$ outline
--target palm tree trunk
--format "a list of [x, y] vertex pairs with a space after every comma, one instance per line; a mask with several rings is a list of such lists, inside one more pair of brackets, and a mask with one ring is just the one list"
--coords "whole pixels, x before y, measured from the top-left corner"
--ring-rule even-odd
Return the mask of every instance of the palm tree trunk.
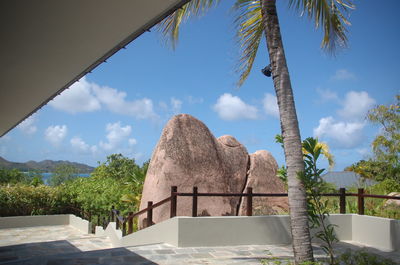
[[298, 178], [296, 173], [304, 171], [304, 167], [301, 140], [294, 100], [292, 89], [281, 36], [276, 6], [276, 0], [261, 0], [262, 13], [264, 28], [267, 40], [267, 44], [272, 70], [272, 76], [277, 97], [280, 115], [280, 120], [284, 146], [285, 158], [287, 167], [288, 183], [289, 204], [292, 236], [292, 243], [296, 264], [305, 261], [313, 261], [313, 255], [308, 220], [306, 196], [304, 187]]

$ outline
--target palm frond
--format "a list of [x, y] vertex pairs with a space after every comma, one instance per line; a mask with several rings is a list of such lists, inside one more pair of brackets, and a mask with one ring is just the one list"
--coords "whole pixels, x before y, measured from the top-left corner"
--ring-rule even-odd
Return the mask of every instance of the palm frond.
[[237, 13], [237, 18], [235, 19], [236, 35], [237, 41], [240, 47], [240, 57], [238, 62], [236, 71], [240, 74], [240, 78], [237, 84], [238, 88], [242, 85], [249, 75], [253, 65], [259, 46], [261, 40], [264, 34], [264, 30], [262, 22], [261, 6], [259, 1], [249, 0], [238, 0], [234, 8]]
[[333, 169], [333, 168], [335, 164], [334, 157], [332, 153], [330, 153], [329, 146], [324, 142], [319, 142], [318, 144], [320, 145], [322, 152], [322, 153], [328, 161], [329, 167], [329, 169]]
[[301, 16], [307, 14], [308, 18], [314, 21], [316, 28], [322, 27], [324, 34], [321, 44], [321, 47], [333, 53], [338, 45], [343, 47], [347, 46], [347, 37], [346, 35], [347, 31], [346, 26], [351, 25], [347, 18], [349, 14], [349, 10], [356, 8], [351, 0], [290, 0], [289, 5], [299, 11]]
[[316, 153], [322, 153], [322, 154], [328, 161], [330, 171], [334, 166], [335, 164], [333, 153], [330, 153], [329, 146], [324, 142], [320, 142], [319, 143], [318, 138], [308, 138], [302, 142], [302, 151], [305, 156], [310, 154], [311, 153], [315, 154]]
[[191, 17], [199, 17], [205, 14], [209, 9], [218, 4], [221, 0], [192, 0], [173, 13], [167, 17], [157, 25], [157, 29], [158, 29], [167, 45], [171, 45], [172, 48], [175, 49], [179, 38], [179, 31], [181, 24]]

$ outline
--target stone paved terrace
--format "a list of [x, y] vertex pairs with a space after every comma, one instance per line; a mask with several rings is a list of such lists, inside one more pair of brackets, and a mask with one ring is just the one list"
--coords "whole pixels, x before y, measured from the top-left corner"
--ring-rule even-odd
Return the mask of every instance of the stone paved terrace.
[[[172, 265], [195, 264], [261, 264], [260, 259], [268, 259], [272, 261], [273, 257], [284, 260], [294, 257], [290, 245], [251, 245], [231, 247], [201, 247], [179, 248], [164, 244], [158, 244], [121, 248], [112, 248], [108, 238], [84, 234], [70, 225], [65, 226], [49, 226], [22, 228], [0, 229], [0, 265], [6, 264], [31, 265], [68, 265], [77, 264], [81, 265], [100, 264], [120, 265], [125, 264], [168, 264]], [[372, 252], [391, 258], [400, 264], [400, 253], [396, 252], [385, 253], [374, 249], [367, 249], [367, 251]], [[337, 248], [341, 252], [348, 248], [357, 249], [361, 247], [353, 244], [340, 243]], [[316, 258], [323, 257], [323, 252], [318, 246], [314, 246]]]

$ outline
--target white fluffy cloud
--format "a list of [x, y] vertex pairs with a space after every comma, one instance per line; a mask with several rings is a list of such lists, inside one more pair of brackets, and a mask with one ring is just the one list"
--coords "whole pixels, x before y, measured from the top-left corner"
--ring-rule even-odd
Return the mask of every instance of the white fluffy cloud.
[[54, 98], [49, 104], [51, 106], [55, 108], [69, 113], [88, 112], [92, 111], [99, 110], [101, 107], [100, 103], [93, 93], [93, 88], [97, 86], [95, 83], [88, 82], [84, 76], [79, 81], [75, 83], [67, 89], [63, 91], [60, 95]]
[[336, 121], [331, 117], [326, 117], [321, 119], [320, 119], [318, 128], [314, 128], [314, 136], [320, 138], [324, 139], [331, 140], [339, 147], [347, 148], [351, 148], [357, 146], [362, 140], [362, 131], [365, 125], [365, 122], [348, 122]]
[[226, 94], [221, 95], [217, 101], [213, 108], [218, 114], [221, 119], [226, 120], [251, 119], [257, 119], [258, 115], [257, 111], [258, 112], [257, 108], [244, 102], [237, 96], [233, 96], [228, 93], [224, 93]]
[[263, 105], [265, 113], [276, 118], [279, 118], [279, 110], [276, 96], [273, 95], [269, 93], [266, 93], [264, 98], [263, 101]]
[[182, 101], [173, 97], [170, 100], [171, 105], [173, 113], [176, 114], [180, 113], [181, 108], [182, 104]]
[[57, 146], [61, 143], [66, 136], [67, 134], [67, 126], [65, 125], [57, 125], [53, 126], [49, 126], [45, 131], [45, 139], [51, 143], [52, 145]]
[[375, 103], [375, 100], [369, 96], [367, 92], [363, 91], [359, 92], [353, 91], [349, 91], [346, 95], [344, 100], [342, 104], [343, 105], [342, 109], [338, 110], [338, 114], [342, 117], [346, 119], [353, 120], [357, 120], [364, 119], [367, 111], [373, 107]]
[[316, 90], [320, 97], [320, 99], [318, 101], [321, 103], [323, 103], [331, 101], [339, 101], [339, 98], [336, 92], [332, 91], [329, 89], [323, 89], [317, 88]]
[[85, 152], [83, 153], [90, 151], [90, 146], [86, 143], [80, 138], [79, 137], [75, 137], [70, 140], [70, 143], [73, 149], [78, 151], [81, 152]]
[[133, 138], [130, 138], [128, 141], [129, 145], [132, 146], [137, 144], [137, 140]]
[[127, 94], [116, 89], [104, 86], [100, 86], [93, 82], [88, 82], [85, 77], [84, 77], [64, 91], [52, 101], [48, 104], [57, 109], [71, 113], [86, 112], [95, 111], [101, 109], [103, 105], [112, 112], [119, 114], [132, 116], [139, 119], [146, 119], [150, 118], [152, 119], [157, 117], [153, 109], [153, 104], [152, 100], [146, 98], [130, 101], [126, 100]]
[[131, 136], [132, 129], [130, 125], [122, 126], [120, 121], [113, 123], [108, 123], [106, 126], [106, 140], [94, 145], [90, 145], [81, 138], [76, 136], [71, 139], [70, 142], [72, 149], [78, 153], [84, 155], [91, 154], [94, 156], [103, 156], [113, 153], [120, 153], [127, 156], [135, 156], [134, 150], [134, 146], [137, 144], [137, 140]]
[[35, 124], [36, 120], [36, 114], [34, 114], [27, 118], [16, 127], [21, 130], [23, 133], [28, 134], [34, 134], [37, 130], [37, 128]]
[[186, 99], [189, 104], [202, 104], [204, 101], [205, 100], [201, 97], [197, 97], [199, 98], [190, 95], [190, 97], [189, 95]]
[[107, 142], [100, 141], [99, 146], [104, 150], [108, 151], [112, 150], [119, 146], [120, 143], [125, 140], [130, 136], [132, 129], [129, 125], [122, 127], [120, 122], [115, 122], [117, 123], [110, 123], [106, 125], [106, 129], [107, 135], [106, 134]]
[[95, 86], [93, 89], [94, 93], [99, 101], [107, 107], [111, 111], [115, 113], [132, 116], [139, 119], [156, 118], [157, 116], [153, 109], [153, 104], [152, 100], [145, 98], [137, 100], [132, 101], [128, 101], [125, 99], [127, 95], [126, 93], [110, 87], [105, 87]]
[[331, 79], [336, 80], [355, 80], [356, 78], [355, 74], [352, 73], [346, 69], [340, 69], [336, 71], [335, 75], [332, 76]]

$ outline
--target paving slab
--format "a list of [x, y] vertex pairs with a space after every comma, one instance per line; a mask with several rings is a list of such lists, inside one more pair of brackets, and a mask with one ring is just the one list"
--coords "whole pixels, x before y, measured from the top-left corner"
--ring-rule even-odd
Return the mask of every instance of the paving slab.
[[[291, 245], [250, 245], [226, 247], [176, 247], [166, 244], [155, 244], [127, 247], [113, 248], [108, 238], [85, 234], [71, 226], [46, 226], [28, 228], [0, 229], [0, 265], [73, 265], [90, 265], [94, 264], [121, 265], [128, 264], [149, 265], [158, 264], [163, 265], [208, 264], [224, 265], [233, 264], [260, 264], [263, 259], [265, 264], [272, 264], [279, 259], [284, 265], [294, 258]], [[368, 252], [390, 258], [400, 265], [400, 252], [385, 252], [359, 245], [354, 242], [340, 242], [335, 248], [338, 253], [342, 253], [349, 249], [356, 250], [363, 248]], [[320, 245], [314, 245], [314, 254], [317, 259], [326, 257]]]

